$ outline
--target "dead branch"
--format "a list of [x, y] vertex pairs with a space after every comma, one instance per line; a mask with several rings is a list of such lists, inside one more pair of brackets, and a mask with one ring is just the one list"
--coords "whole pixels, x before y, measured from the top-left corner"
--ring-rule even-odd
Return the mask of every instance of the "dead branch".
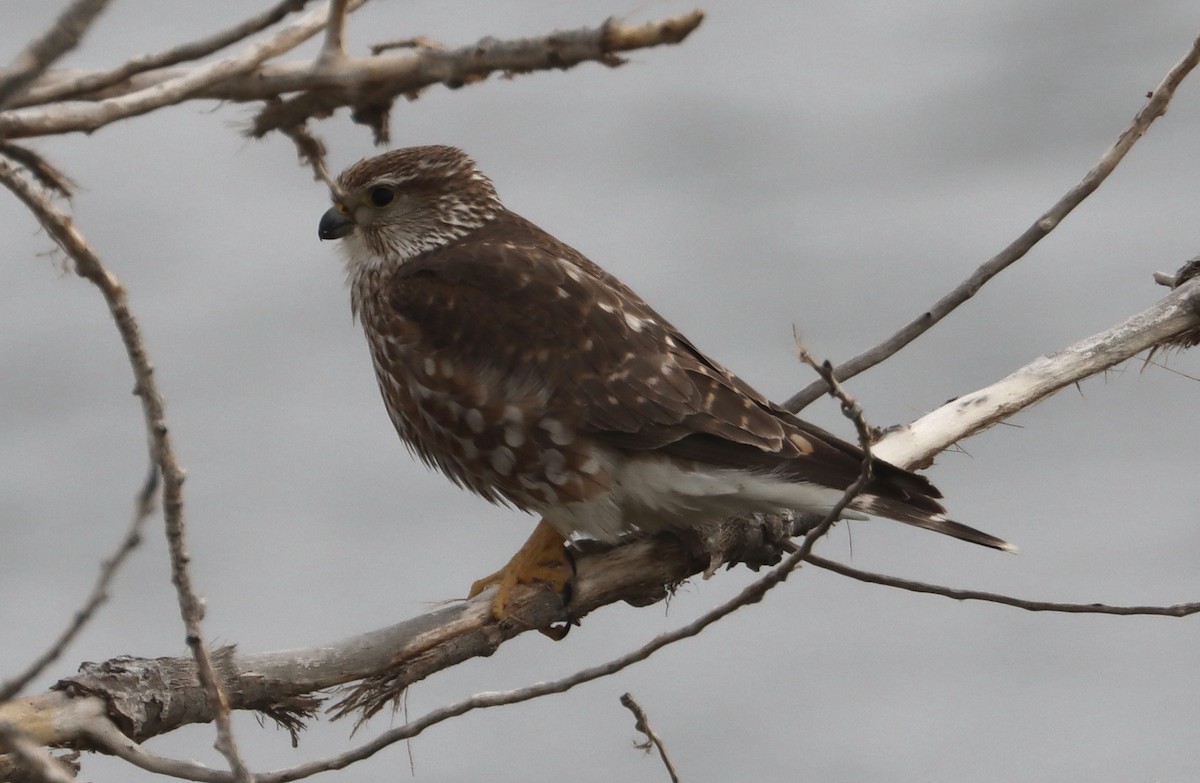
[[93, 617], [98, 608], [108, 599], [108, 588], [116, 574], [132, 552], [140, 544], [145, 523], [154, 509], [154, 502], [158, 485], [158, 466], [152, 466], [142, 489], [137, 496], [133, 520], [112, 556], [102, 563], [100, 573], [90, 594], [58, 639], [22, 672], [9, 680], [0, 684], [0, 704], [17, 694], [59, 657]]
[[[294, 74], [313, 85], [273, 91], [273, 95], [304, 89], [301, 95], [266, 107], [254, 120], [248, 135], [257, 138], [277, 128], [292, 126], [313, 117], [323, 117], [342, 107], [351, 107], [359, 117], [385, 115], [397, 95], [413, 96], [429, 85], [441, 83], [453, 88], [476, 82], [497, 71], [512, 75], [550, 69], [565, 70], [590, 60], [614, 67], [624, 62], [615, 53], [682, 41], [704, 19], [700, 10], [643, 25], [625, 25], [610, 19], [599, 27], [556, 32], [546, 36], [504, 41], [489, 37], [456, 50], [420, 49], [393, 55], [378, 55], [363, 59], [336, 58], [318, 63], [320, 74]], [[378, 121], [367, 122], [377, 128], [377, 144], [387, 140], [386, 130], [380, 131]]]
[[273, 7], [218, 33], [159, 52], [135, 57], [110, 71], [90, 72], [74, 75], [63, 72], [49, 75], [33, 88], [15, 96], [7, 105], [14, 108], [47, 104], [97, 93], [127, 80], [137, 74], [203, 58], [253, 35], [277, 23], [290, 14], [298, 11], [313, 0], [282, 0]]
[[805, 561], [816, 566], [856, 580], [921, 593], [939, 595], [958, 600], [975, 600], [1002, 604], [1034, 612], [1050, 612], [1083, 614], [1142, 615], [1183, 617], [1200, 612], [1200, 602], [1178, 604], [1167, 606], [1116, 606], [1097, 603], [1082, 604], [1028, 600], [1000, 594], [954, 588], [894, 577], [854, 568], [845, 564], [810, 554]]
[[666, 751], [665, 744], [653, 730], [643, 709], [633, 698], [630, 693], [624, 693], [619, 702], [635, 716], [635, 729], [643, 734], [646, 738], [645, 743], [636, 743], [636, 747], [645, 751], [656, 750], [667, 771], [672, 783], [679, 783], [679, 778], [677, 772]]
[[[889, 358], [929, 329], [974, 295], [991, 279], [1021, 258], [1056, 227], [1076, 207], [1100, 186], [1157, 118], [1164, 114], [1177, 88], [1200, 61], [1200, 38], [1196, 38], [1188, 53], [1171, 69], [1160, 83], [1148, 96], [1148, 100], [1126, 129], [1083, 179], [1005, 248], [975, 270], [965, 281], [941, 298], [929, 309], [881, 343], [838, 366], [834, 372], [839, 380], [847, 380]], [[783, 407], [797, 413], [822, 395], [825, 386], [815, 381], [784, 402]]]
[[238, 781], [249, 780], [249, 773], [238, 755], [229, 726], [229, 707], [203, 638], [200, 625], [203, 614], [203, 603], [193, 588], [188, 567], [190, 559], [186, 546], [182, 487], [185, 474], [176, 459], [165, 416], [164, 403], [153, 376], [153, 367], [149, 359], [137, 320], [128, 306], [125, 290], [74, 226], [70, 216], [58, 209], [49, 199], [6, 162], [0, 161], [0, 180], [34, 215], [43, 228], [72, 260], [77, 273], [97, 286], [104, 297], [122, 339], [135, 379], [135, 393], [141, 400], [150, 446], [150, 456], [162, 478], [165, 525], [172, 567], [172, 582], [176, 586], [181, 615], [186, 629], [186, 641], [196, 660], [198, 676], [214, 709], [214, 718], [218, 728], [217, 747], [228, 759]]
[[107, 5], [109, 0], [77, 0], [63, 11], [47, 31], [35, 39], [23, 50], [9, 67], [0, 72], [0, 106], [7, 106], [11, 97], [23, 89], [43, 73], [62, 56], [77, 46], [90, 26]]
[[[74, 102], [0, 112], [0, 136], [7, 138], [64, 133], [75, 131], [92, 131], [118, 120], [147, 113], [189, 99], [207, 87], [232, 77], [249, 73], [267, 60], [290, 50], [322, 30], [326, 22], [328, 7], [323, 5], [283, 28], [267, 39], [249, 45], [240, 52], [210, 63], [185, 69], [182, 73], [128, 93], [90, 103]], [[356, 7], [366, 0], [350, 0], [351, 7]]]
[[933, 457], [954, 443], [1003, 420], [1065, 387], [1092, 376], [1157, 346], [1171, 343], [1200, 327], [1200, 279], [1192, 279], [1143, 311], [1111, 328], [1080, 341], [1061, 351], [1041, 356], [996, 383], [957, 398], [915, 421], [892, 430], [875, 447], [877, 456], [907, 467], [927, 465]]
[[[78, 92], [74, 97], [95, 102], [30, 107], [0, 112], [0, 136], [11, 138], [94, 130], [114, 121], [189, 99], [206, 99], [242, 102], [270, 100], [296, 92], [302, 95], [268, 107], [255, 120], [250, 134], [258, 137], [276, 128], [291, 127], [344, 106], [359, 108], [382, 105], [401, 95], [410, 95], [439, 82], [455, 88], [498, 72], [512, 74], [571, 67], [589, 61], [619, 65], [618, 52], [683, 41], [704, 19], [700, 10], [641, 25], [626, 25], [610, 20], [605, 25], [516, 40], [483, 39], [473, 44], [449, 51], [426, 49], [362, 58], [341, 58], [323, 65], [317, 61], [261, 64], [322, 30], [326, 7], [314, 10], [256, 47], [268, 48], [270, 53], [251, 56], [249, 51], [205, 66], [170, 68], [141, 73], [97, 93]], [[66, 75], [49, 73], [44, 79], [46, 89], [60, 89], [64, 80], [77, 85], [95, 77], [87, 73]], [[43, 83], [33, 85], [33, 95], [43, 88]], [[351, 11], [364, 0], [352, 0]]]

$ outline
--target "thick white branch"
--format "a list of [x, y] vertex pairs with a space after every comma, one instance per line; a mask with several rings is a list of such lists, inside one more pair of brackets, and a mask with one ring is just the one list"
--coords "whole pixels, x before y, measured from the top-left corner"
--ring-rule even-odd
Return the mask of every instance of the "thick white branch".
[[1109, 329], [1078, 342], [1062, 351], [1042, 356], [993, 384], [953, 400], [915, 421], [890, 432], [875, 445], [875, 455], [892, 463], [910, 468], [927, 464], [932, 457], [956, 442], [1005, 419], [1061, 389], [1116, 365], [1140, 353], [1200, 327], [1200, 279], [1193, 279], [1142, 312]]

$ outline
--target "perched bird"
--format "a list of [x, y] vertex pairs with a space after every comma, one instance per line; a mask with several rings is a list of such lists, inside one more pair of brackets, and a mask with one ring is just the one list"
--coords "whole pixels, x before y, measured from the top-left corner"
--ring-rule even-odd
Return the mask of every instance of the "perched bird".
[[[386, 408], [400, 437], [423, 461], [490, 501], [509, 504], [542, 517], [531, 537], [503, 569], [473, 584], [471, 595], [498, 584], [492, 612], [503, 618], [508, 594], [514, 584], [542, 580], [561, 590], [568, 575], [563, 542], [574, 535], [612, 542], [626, 532], [683, 529], [744, 512], [790, 510], [821, 513], [829, 510], [860, 473], [862, 450], [778, 407], [702, 352], [623, 283], [570, 247], [503, 206], [491, 182], [461, 150], [446, 145], [403, 148], [361, 161], [339, 175], [341, 196], [319, 221], [319, 238], [341, 241], [353, 312], [363, 326]], [[936, 488], [923, 477], [876, 459], [872, 479], [851, 507], [1004, 551], [1014, 547], [1002, 540], [946, 518]]]

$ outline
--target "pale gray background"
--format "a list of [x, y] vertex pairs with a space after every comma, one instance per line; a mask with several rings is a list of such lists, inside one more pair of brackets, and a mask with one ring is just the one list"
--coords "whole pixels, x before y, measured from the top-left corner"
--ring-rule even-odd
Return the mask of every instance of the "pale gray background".
[[[1200, 29], [1198, 2], [710, 2], [704, 25], [683, 46], [636, 52], [618, 71], [594, 65], [451, 90], [437, 87], [393, 111], [394, 144], [460, 144], [491, 174], [508, 204], [622, 277], [703, 347], [777, 400], [813, 378], [792, 356], [793, 325], [817, 354], [842, 360], [892, 332], [1010, 240], [1090, 168]], [[80, 227], [128, 288], [158, 370], [183, 466], [195, 582], [209, 601], [208, 638], [256, 650], [305, 646], [385, 625], [458, 595], [517, 548], [534, 521], [466, 495], [410, 459], [387, 423], [332, 246], [318, 244], [315, 224], [328, 202], [283, 137], [244, 141], [248, 107], [197, 104], [34, 145], [83, 185], [74, 205]], [[633, 749], [634, 723], [617, 698], [630, 690], [647, 709], [686, 780], [957, 781], [1192, 781], [1200, 777], [1200, 619], [1059, 616], [902, 593], [806, 569], [765, 601], [617, 676], [533, 703], [473, 714], [433, 729], [410, 745], [417, 780], [666, 780], [658, 761]], [[930, 470], [957, 517], [1022, 545], [1015, 558], [886, 522], [853, 525], [853, 564], [930, 581], [1056, 600], [1161, 603], [1200, 599], [1196, 380], [1133, 362], [974, 438]], [[125, 525], [145, 466], [142, 422], [124, 355], [98, 292], [61, 270], [30, 216], [8, 196], [0, 199], [5, 246], [0, 288], [0, 674], [12, 673], [44, 647], [76, 608]], [[1149, 277], [1198, 253], [1200, 94], [1194, 78], [1113, 178], [1037, 249], [919, 343], [851, 385], [876, 425], [904, 421], [1138, 311], [1165, 293]], [[557, 645], [533, 634], [411, 689], [410, 716], [478, 691], [515, 687], [605, 660], [715, 605], [751, 578], [741, 570], [685, 586], [667, 608], [607, 607]], [[689, 3], [374, 2], [349, 23], [352, 44], [423, 34], [452, 45], [598, 23], [612, 13], [643, 19], [689, 10]], [[185, 652], [157, 520], [97, 620], [37, 689], [89, 659]], [[259, 3], [116, 2], [69, 65], [99, 67], [230, 24]], [[293, 752], [285, 735], [241, 715], [238, 737], [253, 768], [269, 769], [340, 750], [390, 725], [382, 716], [351, 741], [348, 723], [318, 725]], [[60, 3], [5, 2], [3, 60], [59, 11]], [[368, 134], [341, 114], [320, 126], [337, 169], [372, 152]], [[336, 777], [360, 782], [408, 779], [406, 748], [396, 746]], [[217, 764], [209, 725], [152, 741], [152, 749]], [[84, 779], [143, 781], [150, 777], [108, 760], [87, 758]], [[826, 401], [808, 414], [849, 437], [850, 428]], [[1200, 354], [1165, 356], [1173, 369], [1200, 376]], [[821, 550], [850, 558], [844, 527]]]

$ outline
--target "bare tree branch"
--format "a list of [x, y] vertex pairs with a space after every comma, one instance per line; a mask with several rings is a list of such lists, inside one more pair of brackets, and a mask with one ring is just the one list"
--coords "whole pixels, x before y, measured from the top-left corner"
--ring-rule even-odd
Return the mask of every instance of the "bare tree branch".
[[[982, 265], [966, 280], [939, 300], [929, 309], [881, 343], [838, 366], [834, 372], [839, 380], [846, 380], [878, 364], [896, 353], [941, 320], [976, 293], [992, 278], [1022, 257], [1057, 226], [1070, 212], [1099, 187], [1153, 122], [1165, 112], [1178, 86], [1200, 61], [1200, 38], [1196, 38], [1189, 52], [1168, 72], [1161, 82], [1148, 96], [1147, 102], [1137, 114], [1130, 125], [1085, 177], [1009, 245]], [[825, 387], [819, 382], [814, 382], [784, 402], [783, 407], [797, 413], [822, 395]]]
[[[210, 63], [186, 69], [181, 74], [136, 91], [91, 103], [70, 103], [11, 110], [0, 113], [0, 136], [8, 138], [94, 130], [116, 121], [149, 112], [190, 98], [205, 88], [234, 76], [247, 74], [265, 61], [297, 46], [323, 29], [327, 16], [328, 6], [322, 6], [306, 14], [268, 38], [249, 45], [241, 52]], [[348, 0], [352, 9], [366, 0]]]
[[76, 612], [71, 622], [50, 648], [27, 667], [25, 671], [0, 684], [0, 703], [16, 695], [60, 656], [90, 620], [96, 611], [108, 598], [108, 588], [112, 580], [134, 549], [141, 543], [142, 531], [145, 522], [153, 511], [158, 482], [158, 466], [152, 466], [143, 487], [137, 496], [133, 520], [113, 555], [102, 563], [100, 573], [92, 590], [81, 609]]
[[163, 399], [153, 378], [153, 368], [145, 348], [138, 322], [128, 307], [125, 290], [75, 228], [70, 217], [61, 211], [7, 163], [0, 161], [0, 182], [20, 199], [61, 249], [74, 261], [76, 272], [97, 286], [105, 298], [122, 339], [135, 377], [135, 392], [141, 400], [151, 447], [151, 457], [162, 477], [164, 517], [172, 567], [172, 581], [176, 585], [181, 614], [186, 630], [186, 640], [197, 662], [199, 678], [214, 709], [214, 717], [218, 730], [217, 748], [227, 757], [238, 781], [249, 780], [249, 773], [241, 761], [230, 733], [228, 701], [216, 676], [208, 650], [203, 640], [200, 624], [203, 613], [203, 603], [194, 590], [188, 568], [190, 557], [186, 549], [182, 486], [185, 474], [176, 459], [166, 422]]
[[1142, 312], [1111, 328], [1076, 343], [1063, 350], [1039, 357], [996, 383], [957, 398], [915, 421], [891, 430], [875, 446], [876, 454], [886, 460], [909, 467], [927, 465], [934, 456], [952, 444], [998, 422], [1068, 386], [1118, 364], [1145, 350], [1169, 343], [1200, 328], [1200, 282], [1200, 278], [1188, 281]]
[[[323, 117], [344, 106], [353, 107], [356, 120], [376, 127], [377, 142], [385, 141], [387, 136], [383, 120], [397, 95], [413, 95], [430, 84], [443, 83], [453, 88], [479, 81], [497, 70], [509, 75], [549, 69], [564, 70], [584, 62], [596, 61], [614, 68], [624, 62], [614, 53], [682, 41], [703, 21], [703, 12], [697, 11], [640, 25], [626, 25], [610, 19], [598, 28], [582, 28], [531, 38], [503, 41], [490, 37], [456, 50], [424, 49], [393, 55], [380, 55], [365, 59], [341, 58], [323, 64], [315, 78], [305, 74], [304, 94], [267, 106], [255, 119], [248, 134], [258, 138], [279, 127], [289, 127], [313, 117]], [[275, 89], [275, 95], [288, 90]]]
[[[483, 39], [473, 44], [449, 51], [427, 49], [363, 58], [343, 58], [323, 66], [314, 61], [246, 65], [247, 51], [235, 67], [230, 57], [205, 66], [170, 68], [139, 74], [100, 94], [76, 96], [97, 98], [95, 103], [31, 107], [0, 112], [0, 136], [11, 138], [94, 130], [109, 123], [187, 99], [205, 99], [239, 101], [274, 101], [287, 93], [304, 93], [298, 97], [268, 106], [253, 123], [250, 134], [258, 137], [274, 129], [290, 127], [348, 105], [358, 111], [389, 104], [396, 96], [412, 94], [439, 82], [454, 87], [481, 80], [493, 72], [516, 73], [568, 68], [590, 60], [612, 65], [621, 63], [615, 53], [683, 41], [703, 20], [702, 12], [696, 11], [641, 25], [625, 25], [610, 21], [601, 26], [514, 40]], [[272, 53], [258, 59], [259, 64], [319, 32], [324, 21], [325, 8], [314, 10], [256, 47], [279, 41]], [[64, 77], [49, 74], [51, 87]], [[365, 0], [351, 0], [349, 6], [352, 11]], [[81, 81], [91, 77], [77, 74], [70, 78]], [[222, 66], [221, 72], [197, 72]]]
[[54, 74], [50, 82], [16, 97], [9, 105], [13, 107], [33, 106], [65, 100], [106, 89], [122, 82], [137, 74], [203, 58], [274, 25], [290, 14], [300, 10], [312, 0], [281, 0], [274, 7], [215, 34], [160, 52], [138, 56], [109, 71], [85, 73], [73, 76], [65, 73]]
[[630, 693], [625, 693], [620, 698], [620, 703], [635, 716], [635, 729], [644, 734], [646, 738], [645, 743], [639, 743], [635, 746], [648, 752], [652, 749], [656, 750], [667, 771], [672, 783], [681, 783], [678, 774], [666, 751], [665, 744], [653, 730], [643, 709], [633, 698]]
[[279, 129], [282, 133], [292, 139], [296, 147], [300, 161], [312, 169], [315, 180], [325, 184], [334, 200], [341, 200], [344, 196], [335, 178], [331, 175], [326, 162], [327, 149], [324, 143], [308, 129], [306, 125], [302, 124], [292, 127]]
[[1182, 617], [1200, 613], [1200, 602], [1160, 606], [1143, 605], [1139, 606], [1116, 606], [1097, 603], [1080, 604], [1026, 600], [1000, 594], [941, 586], [865, 571], [815, 555], [810, 554], [805, 561], [819, 567], [861, 581], [915, 592], [939, 595], [958, 600], [976, 600], [1008, 605], [1028, 611], [1122, 615], [1146, 615]]
[[55, 21], [48, 30], [29, 44], [18, 56], [14, 62], [0, 73], [0, 107], [7, 106], [11, 98], [41, 75], [59, 58], [77, 46], [90, 26], [107, 5], [109, 0], [75, 0]]

